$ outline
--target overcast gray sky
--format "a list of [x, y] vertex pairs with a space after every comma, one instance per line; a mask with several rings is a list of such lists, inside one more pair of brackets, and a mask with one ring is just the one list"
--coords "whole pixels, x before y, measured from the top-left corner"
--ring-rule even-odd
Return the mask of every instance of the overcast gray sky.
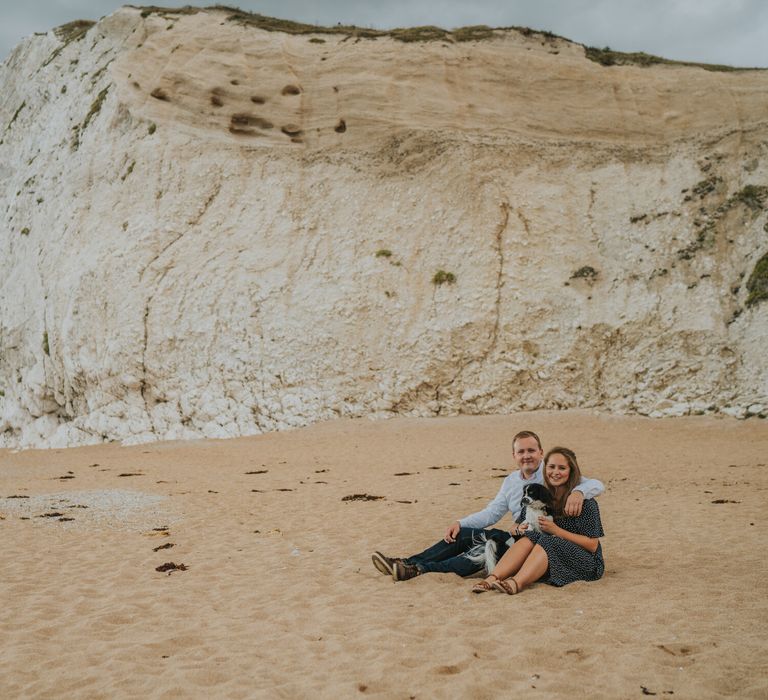
[[[430, 24], [448, 29], [473, 24], [496, 26], [515, 25], [547, 30], [586, 45], [612, 48], [623, 51], [643, 51], [671, 59], [745, 66], [768, 67], [768, 3], [763, 0], [241, 0], [230, 3], [222, 0], [222, 4], [231, 4], [247, 10], [275, 17], [325, 25], [341, 23], [382, 29]], [[76, 19], [95, 19], [111, 13], [122, 4], [119, 0], [0, 0], [0, 61], [24, 37]], [[183, 0], [177, 5], [212, 6], [216, 1], [198, 2]]]

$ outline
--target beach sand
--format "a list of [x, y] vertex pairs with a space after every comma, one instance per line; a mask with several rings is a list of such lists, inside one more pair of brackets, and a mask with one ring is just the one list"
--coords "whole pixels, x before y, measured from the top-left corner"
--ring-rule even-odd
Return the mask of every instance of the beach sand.
[[[674, 698], [768, 698], [766, 551], [768, 491], [768, 421], [702, 417], [656, 420], [568, 411], [480, 417], [337, 421], [299, 430], [240, 439], [0, 453], [0, 639], [0, 698], [323, 698], [375, 696], [385, 698], [630, 698], [651, 695]], [[584, 474], [603, 480], [607, 491], [600, 497], [606, 574], [599, 582], [577, 583], [558, 589], [540, 583], [515, 598], [495, 593], [471, 595], [471, 582], [452, 575], [428, 575], [397, 584], [374, 570], [369, 557], [377, 549], [391, 555], [409, 555], [438, 540], [451, 520], [485, 507], [511, 466], [511, 436], [521, 428], [538, 431], [546, 447], [562, 444], [576, 449]], [[171, 561], [187, 569], [159, 573], [155, 568]], [[343, 500], [363, 493], [378, 500]]]

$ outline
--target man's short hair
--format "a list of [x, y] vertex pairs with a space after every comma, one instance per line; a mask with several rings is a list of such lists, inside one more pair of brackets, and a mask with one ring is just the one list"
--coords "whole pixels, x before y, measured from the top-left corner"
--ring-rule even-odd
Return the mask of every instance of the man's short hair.
[[534, 438], [538, 445], [540, 450], [543, 449], [541, 443], [540, 439], [537, 434], [531, 431], [524, 430], [519, 432], [514, 436], [513, 441], [513, 451], [515, 448], [515, 444], [519, 439], [528, 438]]

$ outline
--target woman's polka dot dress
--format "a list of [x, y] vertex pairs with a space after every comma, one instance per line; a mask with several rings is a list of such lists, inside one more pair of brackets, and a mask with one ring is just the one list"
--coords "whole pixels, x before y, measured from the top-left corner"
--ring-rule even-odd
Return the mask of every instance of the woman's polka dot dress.
[[[591, 553], [580, 546], [557, 536], [536, 532], [524, 533], [534, 544], [538, 544], [546, 551], [549, 562], [548, 570], [540, 581], [556, 586], [562, 586], [579, 580], [590, 581], [600, 579], [604, 572], [604, 564], [600, 542], [595, 553]], [[581, 515], [576, 517], [564, 516], [556, 518], [555, 523], [564, 530], [592, 538], [598, 538], [604, 536], [597, 502], [593, 499], [586, 499], [583, 503]], [[525, 510], [522, 511], [521, 520], [525, 518]]]

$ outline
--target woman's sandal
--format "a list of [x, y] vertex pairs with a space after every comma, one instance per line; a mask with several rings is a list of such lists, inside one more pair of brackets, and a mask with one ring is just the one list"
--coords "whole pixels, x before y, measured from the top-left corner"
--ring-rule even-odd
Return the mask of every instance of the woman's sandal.
[[491, 585], [496, 590], [509, 595], [513, 595], [519, 593], [519, 588], [517, 582], [514, 578], [503, 580], [498, 580]]
[[[498, 581], [498, 579], [495, 575], [491, 574], [489, 577], [475, 584], [471, 589], [473, 593], [481, 593], [491, 591], [493, 587]], [[487, 579], [492, 577], [497, 580], [492, 582]]]

